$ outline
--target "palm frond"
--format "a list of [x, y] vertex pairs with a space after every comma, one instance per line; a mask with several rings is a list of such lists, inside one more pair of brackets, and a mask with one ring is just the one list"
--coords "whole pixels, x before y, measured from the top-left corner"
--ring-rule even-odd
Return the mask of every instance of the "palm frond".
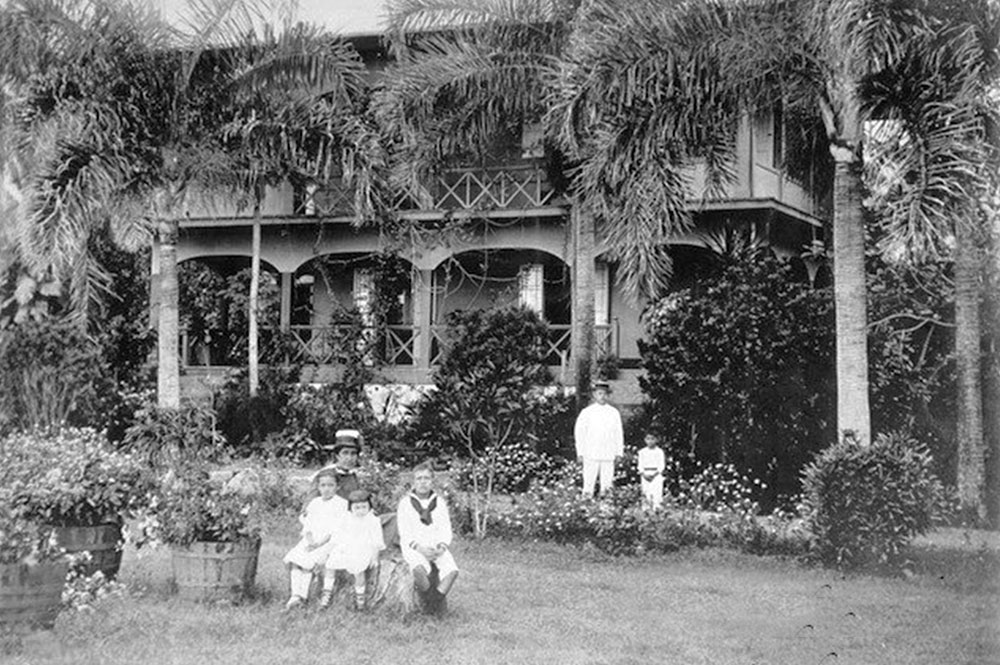
[[388, 0], [386, 8], [388, 31], [390, 35], [399, 36], [409, 33], [467, 30], [502, 25], [523, 27], [568, 20], [572, 3], [558, 0]]
[[987, 91], [1000, 70], [997, 57], [996, 6], [993, 15], [970, 13], [977, 20], [967, 23], [952, 16], [924, 22], [926, 30], [912, 34], [906, 50], [891, 69], [869, 79], [865, 91], [870, 116], [880, 118], [869, 137], [866, 172], [872, 194], [870, 205], [882, 214], [885, 234], [881, 241], [882, 249], [918, 260], [935, 259], [951, 252], [954, 225], [978, 218], [980, 200], [996, 186], [1000, 149], [990, 140], [991, 128], [1000, 126], [1000, 116], [995, 105], [989, 103]]

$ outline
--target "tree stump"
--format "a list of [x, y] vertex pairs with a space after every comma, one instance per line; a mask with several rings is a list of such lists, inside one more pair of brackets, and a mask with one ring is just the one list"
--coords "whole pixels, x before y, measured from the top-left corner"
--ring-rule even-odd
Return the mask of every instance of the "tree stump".
[[[415, 588], [413, 576], [407, 564], [403, 559], [398, 549], [390, 549], [381, 554], [378, 565], [368, 571], [367, 578], [366, 610], [403, 615], [413, 614], [424, 608]], [[354, 585], [353, 576], [338, 570], [334, 588], [333, 606], [354, 609]], [[314, 592], [317, 597], [322, 589], [322, 574], [314, 577]]]

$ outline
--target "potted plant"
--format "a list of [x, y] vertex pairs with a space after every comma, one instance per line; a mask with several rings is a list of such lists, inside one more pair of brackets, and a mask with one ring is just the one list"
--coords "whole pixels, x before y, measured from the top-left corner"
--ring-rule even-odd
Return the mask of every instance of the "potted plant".
[[146, 501], [148, 484], [141, 464], [133, 456], [113, 449], [103, 435], [90, 429], [64, 429], [52, 432], [28, 432], [13, 434], [0, 443], [0, 484], [10, 490], [14, 507], [27, 518], [52, 529], [57, 544], [69, 554], [88, 552], [74, 566], [78, 572], [89, 576], [100, 570], [106, 578], [113, 578], [119, 570], [123, 540], [122, 527], [124, 518], [133, 513]]
[[0, 492], [0, 626], [20, 623], [46, 628], [52, 627], [60, 609], [62, 593], [68, 570], [68, 564], [50, 531], [27, 518], [15, 506], [10, 488], [4, 487]]
[[237, 600], [251, 593], [255, 579], [261, 540], [261, 507], [259, 497], [212, 479], [201, 470], [168, 471], [150, 505], [150, 515], [144, 526], [145, 538], [165, 543], [170, 547], [173, 577], [179, 596], [192, 600], [207, 601], [223, 599]]

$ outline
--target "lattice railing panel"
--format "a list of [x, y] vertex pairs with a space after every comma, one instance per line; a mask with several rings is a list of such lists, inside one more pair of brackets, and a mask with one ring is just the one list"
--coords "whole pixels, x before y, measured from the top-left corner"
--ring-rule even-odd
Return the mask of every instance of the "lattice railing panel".
[[[479, 168], [463, 168], [449, 169], [435, 176], [430, 184], [431, 210], [494, 210], [536, 208], [552, 205], [555, 195], [544, 169], [535, 164], [526, 164]], [[295, 215], [336, 217], [353, 215], [353, 188], [345, 187], [338, 179], [319, 187], [300, 191], [296, 201]], [[404, 196], [396, 203], [399, 210], [419, 209], [413, 200]]]

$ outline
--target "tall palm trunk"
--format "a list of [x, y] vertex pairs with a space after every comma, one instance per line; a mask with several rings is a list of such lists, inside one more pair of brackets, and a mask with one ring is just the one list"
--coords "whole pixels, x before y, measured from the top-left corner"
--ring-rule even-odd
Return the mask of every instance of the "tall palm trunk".
[[963, 508], [981, 519], [985, 518], [984, 490], [985, 486], [985, 460], [982, 401], [980, 293], [981, 255], [972, 224], [959, 222], [956, 226], [955, 271], [955, 344], [957, 372], [957, 443], [958, 455], [957, 484], [959, 499]]
[[255, 195], [254, 215], [252, 229], [252, 249], [248, 320], [248, 371], [249, 393], [251, 397], [257, 396], [259, 388], [259, 335], [258, 322], [261, 242], [261, 195], [258, 190]]
[[864, 240], [865, 233], [862, 210], [860, 167], [855, 157], [843, 155], [847, 150], [833, 150], [835, 161], [833, 231], [833, 265], [836, 329], [837, 399], [838, 438], [852, 431], [854, 439], [864, 446], [871, 442], [867, 346], [867, 305]]
[[986, 481], [986, 510], [988, 518], [994, 528], [1000, 527], [1000, 280], [994, 275], [986, 291], [988, 302], [984, 317], [988, 351], [986, 360], [983, 364], [983, 407], [984, 445], [988, 466], [985, 471]]
[[571, 208], [571, 224], [574, 242], [572, 324], [570, 341], [573, 383], [576, 387], [578, 405], [583, 407], [589, 400], [590, 384], [593, 359], [595, 314], [594, 316], [595, 222], [593, 215], [582, 210], [574, 203]]
[[160, 408], [178, 409], [180, 405], [179, 362], [179, 297], [177, 263], [177, 242], [179, 230], [179, 220], [170, 214], [173, 206], [167, 206], [165, 211], [168, 216], [160, 218], [158, 223], [160, 286], [157, 321], [158, 333], [157, 402]]

